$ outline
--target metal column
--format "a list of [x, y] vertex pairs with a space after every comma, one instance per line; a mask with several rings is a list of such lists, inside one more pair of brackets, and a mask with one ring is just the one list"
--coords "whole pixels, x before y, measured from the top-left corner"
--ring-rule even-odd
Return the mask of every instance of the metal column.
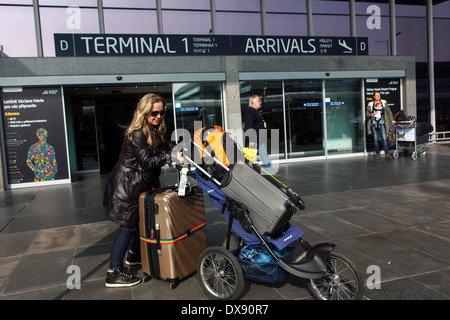
[[260, 4], [261, 22], [261, 33], [262, 35], [266, 35], [267, 33], [266, 12], [266, 1], [264, 0], [260, 0]]
[[211, 33], [215, 35], [216, 33], [217, 35], [217, 30], [216, 13], [216, 0], [210, 0], [211, 19]]
[[390, 20], [390, 37], [391, 55], [397, 55], [397, 47], [396, 38], [397, 34], [396, 29], [396, 21], [395, 4], [395, 0], [389, 0], [389, 8], [390, 14], [389, 12]]
[[433, 34], [433, 4], [432, 0], [427, 0], [427, 28], [428, 50], [428, 69], [429, 91], [429, 102], [430, 106], [429, 117], [430, 117], [429, 121], [433, 126], [435, 132], [436, 130], [435, 104], [435, 94], [434, 71], [434, 52], [433, 45], [434, 47]]
[[312, 0], [307, 0], [307, 4], [306, 2], [307, 8], [307, 22], [308, 32], [308, 36], [313, 36], [313, 26], [312, 9]]
[[164, 34], [163, 29], [162, 8], [161, 10], [161, 0], [156, 0], [157, 16], [157, 22], [158, 30], [158, 34]]
[[39, 57], [43, 57], [43, 52], [42, 37], [40, 19], [39, 4], [39, 0], [33, 0], [33, 8], [34, 18], [35, 30], [37, 49], [37, 56]]

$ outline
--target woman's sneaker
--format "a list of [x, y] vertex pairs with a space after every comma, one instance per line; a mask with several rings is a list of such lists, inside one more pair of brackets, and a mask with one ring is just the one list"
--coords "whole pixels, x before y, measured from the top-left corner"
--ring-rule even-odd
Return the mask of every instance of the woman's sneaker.
[[136, 265], [141, 264], [141, 256], [139, 252], [138, 254], [131, 252], [133, 251], [129, 250], [127, 256], [126, 260], [125, 261], [126, 264], [132, 266], [132, 265]]
[[108, 270], [107, 272], [105, 285], [107, 286], [105, 287], [128, 287], [136, 285], [140, 283], [141, 279], [130, 274], [128, 274], [117, 269], [116, 269], [112, 271]]

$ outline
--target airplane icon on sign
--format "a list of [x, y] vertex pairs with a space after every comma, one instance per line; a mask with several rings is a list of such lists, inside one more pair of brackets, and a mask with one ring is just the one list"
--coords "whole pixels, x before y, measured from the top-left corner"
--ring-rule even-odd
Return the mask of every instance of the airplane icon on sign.
[[347, 45], [345, 40], [338, 40], [338, 44], [344, 48], [348, 50], [347, 51], [343, 51], [343, 53], [351, 53], [353, 52], [352, 48]]

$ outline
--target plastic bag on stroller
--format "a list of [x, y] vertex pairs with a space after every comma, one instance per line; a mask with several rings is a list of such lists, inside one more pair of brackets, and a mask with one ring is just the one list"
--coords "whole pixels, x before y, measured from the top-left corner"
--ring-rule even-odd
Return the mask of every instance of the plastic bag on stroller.
[[[264, 245], [260, 244], [258, 245], [248, 245], [236, 250], [236, 257], [240, 264], [246, 277], [254, 280], [268, 282], [277, 282], [283, 280], [287, 273], [280, 267], [272, 256], [265, 247]], [[280, 251], [272, 247], [272, 250], [278, 258], [282, 258], [290, 252], [293, 248], [288, 247]]]

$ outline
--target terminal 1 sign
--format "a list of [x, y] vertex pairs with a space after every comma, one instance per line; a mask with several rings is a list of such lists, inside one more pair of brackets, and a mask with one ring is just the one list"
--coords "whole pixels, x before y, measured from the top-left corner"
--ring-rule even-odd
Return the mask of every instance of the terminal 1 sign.
[[56, 56], [165, 56], [206, 55], [368, 55], [368, 37], [309, 37], [281, 36], [251, 36], [229, 35], [154, 35], [132, 34], [55, 34], [54, 39]]

